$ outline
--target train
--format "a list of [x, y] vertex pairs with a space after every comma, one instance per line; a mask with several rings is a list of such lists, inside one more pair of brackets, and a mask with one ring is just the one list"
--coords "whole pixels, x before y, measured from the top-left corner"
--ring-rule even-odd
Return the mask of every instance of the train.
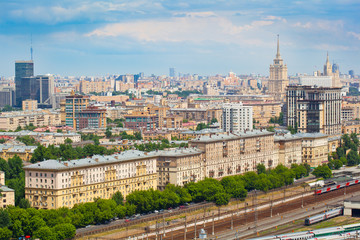
[[293, 233], [282, 234], [270, 236], [256, 238], [250, 239], [253, 240], [270, 240], [274, 239], [281, 240], [314, 240], [337, 239], [345, 239], [346, 237], [355, 236], [360, 236], [360, 223], [355, 224], [347, 225], [346, 225], [338, 227], [333, 227], [314, 230], [305, 231]]
[[319, 214], [314, 216], [309, 217], [305, 219], [305, 225], [309, 226], [310, 225], [326, 220], [330, 218], [343, 215], [343, 207], [339, 207], [328, 211], [324, 213]]
[[340, 189], [346, 187], [358, 184], [360, 183], [359, 180], [360, 179], [353, 179], [353, 180], [341, 183], [328, 186], [315, 190], [315, 195], [318, 195], [326, 193], [332, 191]]

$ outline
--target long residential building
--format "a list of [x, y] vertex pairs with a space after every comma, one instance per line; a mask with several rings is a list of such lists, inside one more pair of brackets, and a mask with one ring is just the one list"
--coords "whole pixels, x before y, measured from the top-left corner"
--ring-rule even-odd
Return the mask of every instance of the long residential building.
[[27, 111], [20, 111], [8, 112], [4, 112], [0, 114], [0, 130], [4, 130], [7, 131], [12, 130], [12, 131], [16, 130], [20, 126], [22, 128], [31, 124], [34, 126], [42, 127], [43, 126], [56, 126], [61, 124], [60, 114], [58, 112], [47, 110], [43, 110], [37, 109], [39, 110]]
[[138, 190], [157, 189], [157, 184], [156, 155], [152, 155], [138, 151], [127, 151], [122, 153], [109, 156], [103, 156], [95, 155], [91, 158], [67, 161], [48, 160], [24, 167], [25, 175], [25, 198], [29, 200], [32, 207], [44, 209], [54, 209], [62, 207], [68, 207], [70, 208], [79, 203], [91, 202], [100, 197], [108, 200], [115, 192], [120, 191], [125, 198], [129, 193]]
[[272, 168], [278, 166], [278, 150], [275, 146], [274, 141], [274, 133], [263, 130], [253, 130], [239, 133], [217, 134], [206, 136], [202, 136], [192, 140], [188, 143], [192, 147], [196, 147], [204, 152], [204, 173], [205, 177], [216, 178], [221, 178], [227, 176], [241, 174], [250, 171], [255, 171], [258, 164], [264, 164], [266, 168]]

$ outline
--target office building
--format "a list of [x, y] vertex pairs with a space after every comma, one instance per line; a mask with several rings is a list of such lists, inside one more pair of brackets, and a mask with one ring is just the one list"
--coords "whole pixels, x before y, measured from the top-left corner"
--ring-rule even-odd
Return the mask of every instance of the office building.
[[252, 107], [250, 106], [245, 106], [241, 103], [225, 103], [222, 108], [222, 127], [225, 132], [240, 132], [253, 129], [253, 116]]
[[10, 88], [2, 88], [4, 89], [0, 90], [0, 108], [1, 108], [7, 105], [12, 106], [16, 105], [15, 104], [15, 93], [14, 89]]
[[275, 100], [285, 101], [286, 99], [286, 88], [289, 84], [289, 82], [287, 74], [287, 65], [283, 63], [283, 59], [281, 58], [279, 46], [279, 37], [278, 35], [277, 44], [277, 53], [272, 65], [270, 65], [270, 77], [268, 83], [268, 89], [269, 93], [273, 96]]
[[176, 68], [169, 68], [169, 76], [172, 78], [174, 78], [176, 74], [175, 69]]
[[342, 101], [341, 92], [341, 88], [328, 88], [308, 86], [289, 86], [287, 89], [287, 125], [292, 127], [302, 133], [321, 133], [329, 135], [337, 135], [341, 134], [341, 105]]
[[48, 160], [24, 167], [25, 175], [25, 198], [28, 199], [32, 207], [39, 209], [55, 209], [63, 207], [71, 208], [76, 204], [89, 202], [93, 202], [96, 198], [110, 199], [112, 195], [118, 191], [125, 197], [133, 191], [140, 190], [157, 189], [157, 169], [156, 162], [157, 156], [138, 151], [127, 151], [119, 154], [108, 156], [95, 155], [89, 158], [68, 161]]
[[38, 103], [43, 104], [51, 105], [52, 106], [54, 102], [53, 96], [54, 94], [54, 77], [50, 75], [39, 75], [37, 76], [36, 77], [36, 100], [38, 100]]
[[32, 60], [30, 61], [16, 61], [15, 64], [15, 95], [16, 99], [15, 104], [17, 107], [21, 107], [22, 100], [28, 99], [30, 98], [23, 97], [22, 93], [23, 93], [27, 90], [29, 90], [28, 85], [30, 84], [25, 84], [25, 82], [22, 82], [22, 78], [26, 77], [30, 77], [34, 76], [34, 64]]

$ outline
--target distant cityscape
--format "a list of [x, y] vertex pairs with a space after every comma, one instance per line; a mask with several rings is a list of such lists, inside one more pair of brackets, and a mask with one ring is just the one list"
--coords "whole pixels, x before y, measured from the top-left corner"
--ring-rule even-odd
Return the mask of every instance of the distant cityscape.
[[[117, 74], [100, 77], [64, 77], [53, 74], [36, 75], [34, 69], [35, 61], [15, 61], [15, 78], [0, 78], [0, 157], [10, 163], [20, 158], [23, 177], [16, 186], [12, 172], [3, 166], [0, 173], [3, 209], [11, 205], [18, 206], [26, 201], [31, 208], [42, 209], [76, 208], [80, 204], [93, 202], [100, 198], [113, 199], [118, 193], [125, 199], [132, 194], [143, 191], [157, 190], [166, 192], [169, 186], [184, 188], [190, 185], [213, 179], [219, 180], [252, 172], [259, 172], [259, 166], [264, 168], [264, 173], [282, 167], [289, 169], [300, 167], [314, 169], [325, 167], [334, 170], [346, 165], [352, 166], [360, 164], [358, 135], [360, 131], [360, 77], [352, 70], [341, 74], [338, 64], [330, 64], [331, 55], [324, 54], [324, 69], [307, 75], [288, 76], [287, 67], [280, 53], [280, 40], [278, 35], [275, 58], [269, 69], [269, 76], [251, 75], [240, 75], [230, 71], [228, 75], [203, 76], [177, 73], [175, 67], [170, 67], [168, 76], [147, 76], [143, 73], [133, 74]], [[231, 193], [222, 204], [217, 197], [214, 201], [219, 205], [228, 204]], [[266, 191], [272, 187], [263, 185], [254, 189]], [[244, 187], [244, 191], [253, 189]]]

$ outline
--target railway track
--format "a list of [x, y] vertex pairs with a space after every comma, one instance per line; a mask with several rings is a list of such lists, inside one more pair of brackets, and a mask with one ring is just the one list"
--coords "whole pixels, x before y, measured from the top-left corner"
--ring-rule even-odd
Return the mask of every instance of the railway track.
[[[311, 206], [311, 208], [316, 208], [312, 205], [319, 204], [326, 204], [326, 201], [332, 199], [343, 196], [346, 190], [346, 196], [351, 196], [351, 194], [360, 191], [360, 185], [354, 185], [349, 187], [320, 195], [313, 195], [305, 197], [303, 201], [305, 211]], [[158, 229], [158, 237], [154, 236], [147, 236], [142, 234], [138, 235], [138, 239], [142, 239], [142, 235], [146, 237], [144, 239], [154, 240], [157, 239], [168, 240], [193, 239], [195, 236], [195, 226], [187, 227], [186, 237], [184, 237], [184, 229], [170, 231], [180, 225], [174, 225], [165, 228], [166, 235], [163, 237], [163, 229]], [[262, 220], [271, 216], [271, 212], [269, 208], [256, 211], [247, 212], [246, 214], [237, 215], [233, 214], [233, 228], [250, 224], [255, 226], [255, 218], [258, 221]], [[302, 198], [293, 200], [277, 206], [272, 207], [272, 216], [278, 215], [280, 216], [286, 213], [298, 209], [302, 207]], [[231, 228], [231, 218], [226, 218], [214, 222], [214, 232], [217, 233], [230, 230]], [[206, 223], [205, 226], [197, 224], [197, 236], [201, 228], [204, 228], [208, 234], [211, 235], [213, 226], [212, 223]], [[256, 231], [255, 227], [248, 227], [249, 233], [247, 237], [256, 236]], [[210, 220], [213, 216], [209, 216], [204, 219]], [[190, 221], [186, 224], [194, 223], [194, 221]], [[290, 228], [280, 231], [292, 230]], [[292, 225], [291, 228], [296, 227], [296, 225]], [[258, 225], [259, 228], [262, 225]]]

